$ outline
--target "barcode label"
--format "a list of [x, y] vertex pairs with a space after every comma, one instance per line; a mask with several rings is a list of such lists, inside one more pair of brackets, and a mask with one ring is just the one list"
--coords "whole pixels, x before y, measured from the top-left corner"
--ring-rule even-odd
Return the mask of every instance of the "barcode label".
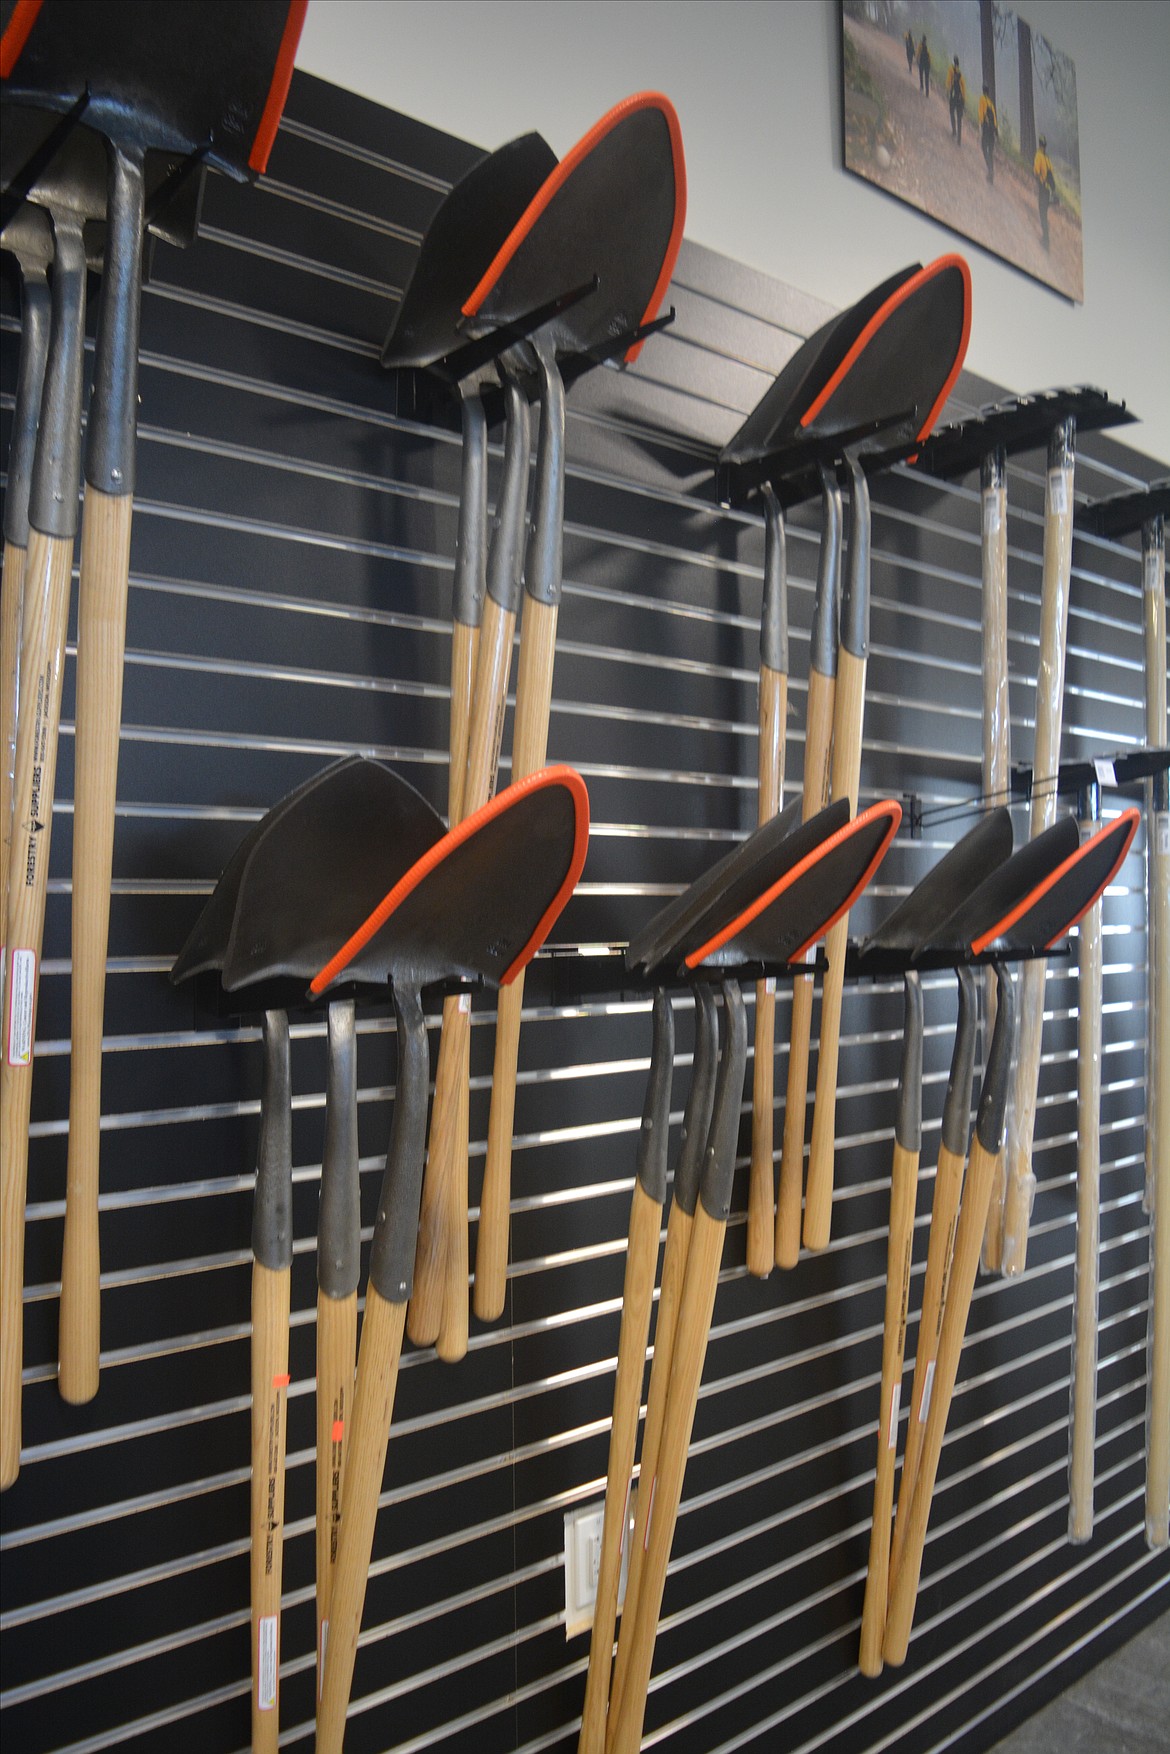
[[268, 1711], [274, 1708], [276, 1701], [278, 1672], [277, 1655], [278, 1632], [276, 1615], [261, 1616], [259, 1623], [257, 1682], [257, 1708], [261, 1711]]
[[1113, 760], [1106, 758], [1097, 758], [1092, 763], [1099, 786], [1113, 788], [1116, 784], [1116, 778]]
[[983, 525], [985, 533], [989, 536], [997, 534], [1001, 525], [1001, 506], [999, 494], [996, 492], [985, 497], [983, 503]]
[[36, 955], [33, 950], [13, 950], [11, 966], [11, 987], [8, 1004], [7, 1050], [8, 1063], [16, 1068], [30, 1065], [32, 1055], [34, 1002], [36, 981]]
[[1054, 514], [1062, 516], [1068, 511], [1068, 499], [1066, 477], [1063, 470], [1053, 470], [1048, 475], [1048, 493], [1049, 503]]

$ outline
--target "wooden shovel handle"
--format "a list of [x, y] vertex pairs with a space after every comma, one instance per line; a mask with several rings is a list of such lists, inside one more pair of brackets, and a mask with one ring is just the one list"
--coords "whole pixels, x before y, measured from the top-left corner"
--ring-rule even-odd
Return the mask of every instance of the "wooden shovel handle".
[[[1157, 817], [1158, 813], [1154, 779], [1146, 780], [1148, 894], [1149, 898], [1147, 949], [1147, 1014], [1148, 1058], [1144, 1209], [1152, 1214], [1157, 1165], [1164, 1159], [1170, 1144], [1161, 1145], [1170, 1124], [1170, 1084], [1159, 1085], [1157, 1070], [1159, 1065], [1158, 1040], [1164, 1040], [1170, 1025], [1158, 1002], [1158, 974], [1169, 966], [1170, 948], [1157, 934], [1157, 901], [1166, 897], [1164, 881], [1160, 899], [1155, 893]], [[1142, 530], [1143, 584], [1143, 637], [1145, 660], [1145, 736], [1148, 747], [1159, 747], [1167, 741], [1167, 627], [1165, 577], [1165, 522], [1160, 517]]]
[[86, 483], [83, 515], [78, 610], [72, 907], [72, 1025], [69, 1129], [59, 1345], [59, 1388], [66, 1401], [84, 1404], [97, 1393], [100, 1349], [100, 1264], [98, 1210], [102, 1041], [133, 497], [108, 495]]
[[[847, 912], [834, 924], [826, 940], [827, 966], [823, 984], [815, 1098], [806, 1190], [803, 1239], [807, 1249], [824, 1250], [829, 1242], [834, 1174], [835, 1126], [841, 1011], [849, 916]], [[857, 810], [866, 670], [866, 660], [841, 646], [834, 711], [832, 798], [848, 797], [852, 812]]]
[[[1050, 442], [1045, 501], [1045, 518], [1030, 831], [1032, 839], [1053, 824], [1057, 814], [1056, 779], [1060, 760], [1072, 547], [1074, 455], [1071, 434], [1066, 443]], [[1001, 1266], [1004, 1276], [1017, 1276], [1025, 1270], [1028, 1233], [1035, 1190], [1032, 1157], [1038, 1084], [1041, 1064], [1045, 963], [1041, 961], [1025, 965], [1020, 1004], [1020, 1039], [1009, 1118]]]
[[939, 1152], [932, 1205], [927, 1258], [905, 1448], [889, 1562], [889, 1573], [892, 1578], [900, 1564], [910, 1508], [918, 1476], [924, 1423], [928, 1413], [935, 1370], [963, 1180], [964, 1159], [942, 1145]]
[[[512, 1145], [524, 977], [522, 973], [499, 995], [486, 1157], [477, 1242], [474, 1295], [476, 1316], [485, 1321], [497, 1321], [504, 1309], [508, 1252]], [[513, 784], [539, 770], [546, 760], [558, 607], [529, 596], [524, 609], [518, 670], [511, 778]]]
[[27, 551], [23, 545], [5, 541], [3, 551], [3, 569], [0, 584], [0, 937], [4, 937], [7, 914], [8, 874], [11, 847], [13, 778], [15, 762], [17, 698], [24, 576]]
[[861, 1629], [859, 1667], [864, 1675], [874, 1677], [881, 1673], [890, 1562], [891, 1523], [900, 1395], [903, 1369], [919, 1154], [895, 1141], [893, 1157], [876, 1472], [869, 1560]]
[[972, 1140], [968, 1170], [956, 1236], [929, 1411], [923, 1436], [918, 1476], [907, 1515], [906, 1533], [898, 1570], [891, 1576], [884, 1648], [885, 1661], [896, 1667], [905, 1661], [916, 1602], [931, 1502], [979, 1261], [987, 1207], [995, 1171], [995, 1157], [985, 1149], [977, 1133]]
[[[615, 1715], [625, 1690], [632, 1648], [632, 1630], [640, 1591], [646, 1551], [647, 1527], [653, 1501], [677, 1327], [694, 1216], [683, 1211], [675, 1200], [670, 1207], [654, 1340], [654, 1348], [643, 1433], [623, 1618], [623, 1636], [619, 1643], [611, 1687], [610, 1714]], [[631, 1633], [624, 1633], [628, 1623]]]
[[318, 1693], [320, 1697], [328, 1639], [332, 1586], [340, 1524], [347, 1428], [351, 1418], [357, 1337], [357, 1291], [338, 1299], [319, 1292], [317, 1306], [316, 1453], [316, 1582]]
[[[747, 1231], [747, 1267], [755, 1277], [766, 1278], [773, 1267], [775, 1255], [774, 1227], [775, 1213], [774, 1110], [775, 984], [760, 980], [756, 985], [753, 1079], [753, 1119]], [[759, 703], [758, 824], [766, 823], [777, 813], [782, 799], [788, 674], [760, 664]]]
[[412, 1291], [408, 1308], [406, 1330], [415, 1346], [435, 1344], [442, 1321], [445, 1282], [450, 1246], [452, 1189], [455, 1159], [467, 1134], [466, 1105], [470, 1022], [469, 995], [450, 995], [444, 1000], [426, 1170], [420, 1209]]
[[623, 1543], [626, 1531], [628, 1496], [632, 1472], [663, 1209], [635, 1179], [630, 1221], [608, 1461], [603, 1535], [578, 1754], [603, 1754]]
[[317, 1724], [316, 1754], [341, 1754], [373, 1540], [379, 1493], [384, 1470], [404, 1328], [405, 1305], [385, 1301], [374, 1287], [367, 1289], [343, 1482], [344, 1497], [330, 1608], [330, 1631]]
[[[445, 1000], [424, 1186], [408, 1330], [415, 1345], [438, 1342], [446, 1309], [449, 1325], [442, 1356], [453, 1361], [466, 1352], [466, 1313], [461, 1334], [449, 1326], [453, 1302], [446, 1290], [452, 1252], [459, 1253], [455, 1207], [456, 1162], [461, 1160], [465, 1177], [468, 1142], [465, 1098], [469, 1075], [470, 1014], [468, 1006], [457, 997]], [[495, 786], [516, 618], [490, 595], [485, 598], [477, 657], [462, 808], [464, 818], [488, 800]], [[466, 1262], [466, 1224], [461, 1249]], [[465, 1303], [467, 1274], [462, 1275]]]
[[[813, 991], [813, 975], [796, 975], [793, 986], [789, 1052], [781, 1162], [779, 1174], [775, 1240], [775, 1264], [783, 1269], [795, 1266], [799, 1253], [804, 1173], [804, 1154]], [[832, 741], [836, 676], [811, 669], [809, 674], [802, 815], [805, 821], [829, 803]]]
[[700, 1200], [696, 1210], [687, 1257], [686, 1276], [676, 1332], [645, 1558], [633, 1620], [623, 1615], [622, 1639], [630, 1638], [624, 1693], [612, 1701], [606, 1754], [635, 1754], [640, 1746], [656, 1634], [712, 1316], [725, 1231], [725, 1223], [709, 1216]]
[[252, 1293], [251, 1536], [252, 1724], [252, 1754], [276, 1754], [279, 1735], [279, 1631], [282, 1575], [290, 1287], [290, 1271], [272, 1270], [254, 1261]]
[[63, 665], [73, 547], [72, 539], [50, 537], [33, 528], [26, 563], [20, 672], [22, 681], [17, 734], [4, 977], [4, 1004], [0, 1074], [0, 1487], [11, 1484], [19, 1468], [22, 1347], [24, 1230], [37, 991], [46, 900]]

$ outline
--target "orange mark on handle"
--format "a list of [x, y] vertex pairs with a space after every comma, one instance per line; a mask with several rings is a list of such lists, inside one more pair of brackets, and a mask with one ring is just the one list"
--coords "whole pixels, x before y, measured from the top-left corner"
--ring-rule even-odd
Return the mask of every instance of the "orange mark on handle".
[[344, 1438], [345, 1423], [343, 1419], [337, 1419], [333, 1421], [331, 1433], [332, 1441], [339, 1444]]
[[288, 1387], [291, 1379], [290, 1374], [286, 1373], [282, 1375], [275, 1375], [272, 1380], [274, 1388], [280, 1389]]

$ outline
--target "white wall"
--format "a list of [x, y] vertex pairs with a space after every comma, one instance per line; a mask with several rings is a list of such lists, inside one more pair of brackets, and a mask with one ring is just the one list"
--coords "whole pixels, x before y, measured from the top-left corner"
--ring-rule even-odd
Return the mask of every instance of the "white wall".
[[312, 0], [297, 61], [310, 72], [489, 148], [534, 127], [562, 154], [618, 97], [651, 86], [666, 92], [679, 110], [688, 169], [687, 236], [841, 307], [905, 262], [962, 247], [974, 274], [974, 319], [967, 366], [1020, 392], [1061, 383], [1093, 383], [1124, 399], [1143, 419], [1120, 436], [1170, 464], [1170, 98], [1170, 3], [1166, 0], [1025, 0], [1023, 16], [1076, 61], [1083, 193], [1085, 302], [1075, 307], [841, 169], [837, 0], [437, 0]]

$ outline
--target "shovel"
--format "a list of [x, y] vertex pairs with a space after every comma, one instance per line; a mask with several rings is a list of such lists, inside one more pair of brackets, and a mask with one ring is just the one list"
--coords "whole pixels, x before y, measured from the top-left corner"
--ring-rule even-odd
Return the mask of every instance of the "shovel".
[[[729, 979], [722, 981], [727, 1028], [695, 1217], [691, 1226], [669, 1371], [656, 1475], [648, 1480], [644, 1459], [638, 1503], [648, 1498], [645, 1549], [636, 1598], [623, 1617], [606, 1746], [610, 1754], [624, 1754], [639, 1747], [659, 1615], [712, 1314], [730, 1198], [746, 1056], [746, 1020], [737, 985]], [[900, 807], [889, 799], [835, 829], [814, 819], [780, 842], [770, 869], [760, 870], [756, 896], [748, 900], [729, 883], [723, 907], [714, 886], [707, 885], [707, 905], [693, 916], [667, 953], [690, 971], [730, 969], [753, 963], [775, 966], [796, 962], [868, 883], [889, 846], [901, 817]], [[739, 852], [742, 867], [748, 863], [751, 840]], [[631, 961], [645, 954], [644, 946], [631, 944]]]
[[[871, 471], [924, 439], [931, 430], [961, 368], [970, 331], [971, 297], [969, 270], [960, 256], [942, 257], [905, 281], [873, 318], [831, 380], [802, 418], [802, 427], [812, 433], [854, 428], [865, 418], [889, 418], [899, 407], [914, 410], [875, 441], [877, 456], [864, 440], [847, 452], [852, 485], [849, 560], [842, 610], [833, 732], [832, 797], [848, 797], [856, 810], [860, 771], [865, 678], [868, 652], [870, 531], [869, 498], [861, 461]], [[823, 985], [816, 1086], [802, 1240], [811, 1251], [826, 1248], [830, 1234], [835, 1142], [835, 1116], [840, 1018], [848, 924], [847, 914], [836, 923], [826, 945], [827, 967]]]
[[[366, 914], [393, 880], [442, 835], [441, 823], [429, 805], [395, 774], [354, 756], [336, 763], [275, 806], [237, 848], [171, 972], [175, 981], [218, 968], [225, 992], [318, 969], [322, 953]], [[253, 1748], [275, 1748], [279, 1724], [278, 1678], [291, 1253], [291, 1115], [287, 1013], [272, 1007], [263, 1013], [265, 1075], [261, 1101], [261, 1138], [253, 1222], [252, 1367], [252, 1560]], [[319, 1395], [331, 1408], [329, 1448], [317, 1460], [333, 1491], [334, 1461], [340, 1479], [342, 1433], [334, 1439], [332, 1407], [348, 1400], [344, 1354], [348, 1328], [351, 1387], [356, 1315], [357, 1218], [355, 1088], [343, 1008], [343, 1017], [332, 1019], [328, 1170], [323, 1166], [322, 1225], [318, 1243], [322, 1294], [318, 1333]], [[328, 1570], [319, 1604], [322, 1641], [327, 1634]]]
[[134, 470], [141, 254], [145, 215], [145, 162], [148, 151], [188, 155], [241, 180], [264, 170], [286, 96], [307, 0], [258, 0], [233, 12], [230, 44], [223, 41], [223, 13], [205, 0], [183, 0], [166, 8], [164, 29], [149, 29], [151, 15], [134, 6], [100, 6], [45, 0], [30, 28], [15, 14], [9, 29], [23, 35], [4, 45], [6, 90], [12, 96], [47, 109], [63, 110], [88, 90], [87, 124], [103, 134], [110, 152], [103, 283], [85, 461], [86, 487], [79, 596], [73, 903], [73, 1004], [69, 1151], [62, 1284], [60, 1388], [66, 1399], [84, 1403], [97, 1392], [100, 1337], [97, 1208], [102, 1030]]
[[[972, 1297], [997, 1157], [1003, 1147], [1005, 1110], [1015, 1018], [1011, 978], [1003, 964], [995, 1028], [985, 1076], [953, 1250], [934, 1377], [917, 1476], [912, 1486], [900, 1563], [891, 1579], [883, 1655], [895, 1667], [905, 1661], [917, 1593], [931, 1500]], [[944, 932], [956, 949], [974, 956], [1051, 948], [1094, 902], [1122, 863], [1137, 826], [1138, 812], [1132, 809], [1089, 840], [1079, 845], [1075, 823], [1062, 821], [1005, 862], [964, 902]]]
[[[506, 330], [568, 289], [591, 282], [596, 290], [566, 305], [516, 348], [511, 370], [534, 370], [541, 416], [531, 543], [525, 575], [526, 603], [521, 637], [511, 774], [514, 783], [543, 766], [546, 754], [555, 638], [560, 597], [564, 483], [564, 390], [559, 361], [582, 361], [620, 346], [624, 363], [637, 357], [639, 331], [655, 318], [677, 255], [685, 209], [685, 177], [677, 119], [669, 102], [655, 94], [639, 94], [611, 109], [548, 176], [462, 307], [472, 333]], [[475, 1304], [480, 1319], [495, 1320], [502, 1313], [505, 1291], [517, 1048], [523, 989], [523, 975], [500, 992], [491, 1108], [477, 1250]], [[466, 1152], [455, 1162], [454, 1257], [449, 1264], [446, 1309], [439, 1340], [441, 1356], [457, 1358], [466, 1350]]]
[[7, 917], [8, 871], [12, 829], [12, 792], [15, 755], [18, 673], [24, 576], [29, 536], [29, 497], [49, 337], [50, 295], [46, 274], [52, 259], [53, 240], [49, 219], [42, 209], [26, 203], [0, 233], [0, 248], [15, 255], [21, 274], [21, 337], [12, 431], [8, 459], [4, 514], [3, 574], [0, 589], [0, 885], [0, 931]]
[[4, 972], [3, 1058], [0, 1067], [0, 1348], [0, 1487], [11, 1485], [19, 1469], [24, 1221], [36, 999], [45, 906], [64, 648], [77, 506], [86, 264], [83, 234], [84, 214], [53, 193], [51, 208], [54, 250], [49, 349], [42, 390], [38, 438], [29, 491], [29, 534], [25, 567], [19, 671], [23, 712], [18, 714], [12, 794], [12, 820]]
[[[895, 1122], [874, 1504], [859, 1657], [861, 1672], [874, 1677], [881, 1671], [890, 1549], [890, 1529], [921, 1132], [923, 1008], [920, 975], [912, 965], [904, 969], [905, 1019]], [[860, 948], [857, 965], [863, 971], [883, 953], [911, 959], [925, 948], [971, 888], [971, 876], [996, 867], [1010, 855], [1012, 835], [1009, 813], [1002, 810], [984, 818], [938, 863]], [[966, 1081], [966, 1104], [969, 1111], [970, 1071]]]
[[330, 1615], [331, 1626], [318, 1719], [318, 1754], [338, 1754], [342, 1746], [410, 1287], [423, 1164], [427, 1085], [427, 1040], [420, 995], [423, 986], [450, 979], [510, 980], [543, 942], [575, 886], [585, 858], [589, 818], [584, 784], [572, 770], [552, 767], [506, 790], [450, 832], [413, 866], [311, 982], [314, 993], [321, 995], [339, 974], [390, 984], [397, 1019], [399, 1063], [394, 1119], [371, 1251]]
[[[797, 352], [720, 457], [721, 497], [738, 501], [769, 480], [790, 504], [814, 491], [818, 466], [836, 465], [847, 451], [891, 461], [928, 433], [960, 367], [969, 326], [969, 277], [960, 257], [902, 270], [817, 331]], [[803, 792], [808, 815], [830, 797], [830, 750], [838, 768], [831, 795], [849, 796], [855, 809], [857, 782], [849, 778], [860, 760], [860, 720], [868, 626], [868, 502], [854, 466], [851, 614], [844, 638], [843, 689], [838, 680], [836, 605], [829, 592], [836, 584], [840, 501], [824, 486], [826, 509], [810, 665]], [[779, 1266], [792, 1266], [798, 1255], [812, 983], [799, 978], [794, 985], [785, 1116], [774, 1255]], [[845, 921], [829, 948], [829, 972], [821, 1057], [835, 1077], [836, 1045], [832, 1018], [839, 1013], [839, 981], [848, 925]], [[823, 1247], [827, 1241], [828, 1212], [823, 1161], [814, 1188], [812, 1230], [806, 1217], [806, 1245]], [[767, 1193], [766, 1177], [757, 1171], [759, 1186]]]

